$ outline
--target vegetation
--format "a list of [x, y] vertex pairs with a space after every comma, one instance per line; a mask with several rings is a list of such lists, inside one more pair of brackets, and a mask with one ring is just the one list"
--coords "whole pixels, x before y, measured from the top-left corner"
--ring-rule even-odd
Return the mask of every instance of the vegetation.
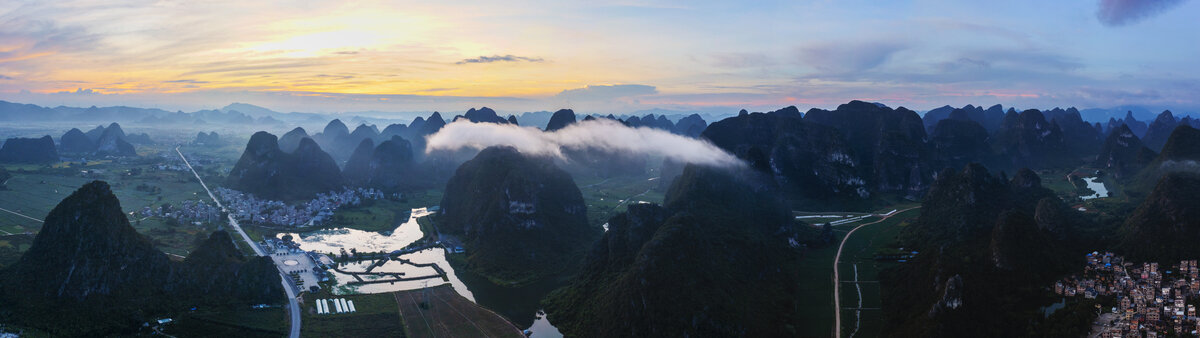
[[284, 152], [279, 147], [277, 136], [264, 132], [258, 132], [253, 135], [247, 145], [245, 151], [225, 181], [229, 188], [253, 194], [266, 199], [289, 201], [304, 199], [310, 199], [319, 193], [327, 192], [341, 187], [344, 182], [336, 162], [310, 138], [302, 139], [296, 151], [291, 153]]
[[386, 295], [394, 298], [394, 302], [398, 304], [403, 320], [406, 336], [415, 337], [523, 337], [520, 330], [498, 315], [473, 303], [455, 292], [451, 286], [445, 285], [417, 290], [402, 291]]
[[716, 336], [739, 335], [764, 336], [794, 336], [798, 334], [800, 319], [797, 309], [810, 306], [810, 301], [797, 298], [800, 276], [796, 264], [801, 257], [795, 223], [784, 203], [773, 191], [753, 191], [750, 186], [758, 186], [751, 177], [738, 177], [720, 170], [689, 165], [668, 191], [663, 207], [652, 204], [630, 205], [627, 212], [610, 219], [610, 227], [588, 257], [584, 267], [568, 286], [554, 291], [544, 303], [550, 320], [565, 334], [587, 336]]
[[1020, 171], [1010, 180], [993, 176], [980, 166], [971, 164], [961, 172], [944, 171], [923, 203], [920, 218], [901, 234], [901, 245], [921, 252], [910, 263], [894, 267], [881, 273], [884, 315], [888, 334], [932, 337], [988, 334], [995, 336], [1020, 336], [1034, 329], [1043, 319], [1038, 309], [1053, 301], [1046, 288], [1053, 280], [1081, 265], [1075, 252], [1082, 252], [1084, 247], [1095, 247], [1097, 239], [1080, 236], [1078, 229], [1095, 227], [1088, 218], [1062, 204], [1051, 191], [1042, 187], [1039, 178], [1028, 170]]
[[164, 333], [179, 337], [212, 337], [216, 336], [239, 337], [279, 337], [288, 334], [287, 312], [280, 306], [258, 309], [247, 306], [232, 307], [202, 308], [190, 311], [182, 312], [172, 318], [174, 322], [164, 325]]
[[0, 236], [0, 269], [15, 263], [20, 257], [22, 253], [30, 247], [33, 241], [33, 236], [24, 234]]
[[[315, 294], [306, 293], [303, 297], [305, 301], [302, 307], [303, 324], [301, 336], [338, 337], [462, 337], [479, 336], [502, 337], [519, 337], [520, 333], [515, 327], [496, 314], [481, 307], [457, 294], [449, 284], [424, 289], [375, 294], [331, 295], [326, 288]], [[315, 306], [316, 299], [331, 299], [344, 298], [355, 303], [356, 312], [339, 314], [317, 314]]]
[[65, 199], [47, 215], [45, 225], [24, 255], [0, 274], [0, 321], [41, 329], [58, 336], [126, 334], [136, 331], [142, 321], [197, 306], [222, 307], [264, 303], [277, 304], [283, 298], [279, 277], [269, 258], [258, 257], [247, 259], [235, 249], [227, 232], [216, 232], [182, 262], [171, 261], [146, 238], [135, 231], [122, 212], [119, 202], [107, 184], [97, 181], [83, 186]]
[[570, 175], [557, 167], [548, 159], [529, 157], [510, 147], [491, 147], [482, 151], [473, 159], [463, 164], [449, 182], [441, 205], [442, 209], [438, 225], [443, 233], [460, 236], [466, 249], [466, 260], [468, 268], [501, 285], [520, 285], [567, 271], [578, 264], [588, 246], [601, 232], [600, 228], [588, 225], [586, 217], [587, 208], [579, 191]]
[[[909, 226], [920, 213], [920, 209], [913, 209], [895, 215], [879, 223], [864, 226], [855, 232], [853, 237], [845, 242], [839, 268], [840, 278], [844, 281], [858, 280], [867, 282], [858, 285], [862, 291], [861, 308], [880, 308], [882, 304], [882, 291], [878, 281], [881, 271], [904, 264], [895, 260], [881, 259], [876, 256], [911, 252], [911, 250], [902, 250], [898, 241], [899, 234]], [[843, 310], [842, 315], [843, 333], [855, 332], [854, 326], [858, 325], [856, 336], [870, 337], [875, 336], [884, 336], [882, 310], [861, 310], [861, 319], [855, 320], [855, 311]], [[843, 283], [841, 287], [841, 303], [843, 307], [859, 307], [859, 294], [854, 284]], [[832, 287], [824, 287], [825, 295], [814, 294], [807, 297], [821, 297], [828, 298], [832, 291]], [[820, 336], [819, 332], [812, 332], [804, 336]], [[854, 223], [843, 227], [850, 228], [864, 223]], [[824, 309], [832, 309], [832, 303]], [[825, 324], [826, 332], [829, 332], [829, 327]], [[829, 263], [824, 268], [828, 270]]]
[[[315, 294], [306, 293], [303, 297], [305, 301], [302, 305], [302, 336], [325, 337], [388, 337], [405, 336], [404, 322], [400, 315], [399, 308], [392, 294], [330, 295], [327, 288]], [[341, 314], [317, 314], [316, 307], [316, 300], [343, 298], [354, 301], [356, 312]]]
[[1200, 257], [1200, 247], [1195, 244], [1200, 235], [1200, 174], [1177, 172], [1164, 175], [1155, 188], [1145, 200], [1120, 227], [1121, 237], [1120, 249], [1131, 259], [1138, 261], [1175, 261]]
[[341, 208], [334, 213], [331, 224], [340, 227], [346, 227], [359, 230], [381, 232], [394, 230], [398, 226], [406, 221], [409, 211], [402, 208], [399, 203], [386, 200], [369, 200], [357, 206], [346, 208]]
[[[145, 207], [156, 207], [165, 203], [178, 204], [185, 200], [208, 200], [207, 195], [189, 172], [159, 170], [155, 167], [160, 159], [151, 161], [133, 160], [88, 166], [102, 170], [84, 175], [78, 169], [66, 168], [29, 168], [15, 167], [8, 182], [9, 190], [0, 190], [0, 207], [37, 219], [43, 219], [49, 211], [76, 188], [92, 180], [101, 179], [108, 181], [113, 192], [120, 200], [123, 208], [128, 211], [140, 210]], [[185, 255], [195, 249], [197, 236], [203, 237], [219, 228], [219, 224], [203, 224], [199, 226], [188, 224], [170, 224], [158, 217], [144, 218], [137, 217], [130, 220], [135, 229], [149, 237], [158, 249], [174, 254]], [[37, 233], [42, 226], [38, 221], [7, 212], [0, 212], [0, 235], [6, 234]], [[146, 187], [150, 187], [159, 193], [148, 192]]]

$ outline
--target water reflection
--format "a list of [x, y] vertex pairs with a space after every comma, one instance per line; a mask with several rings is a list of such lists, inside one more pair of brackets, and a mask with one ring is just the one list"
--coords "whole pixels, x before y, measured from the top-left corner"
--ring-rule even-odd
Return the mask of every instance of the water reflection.
[[[500, 286], [492, 283], [484, 277], [463, 268], [459, 273], [459, 277], [476, 295], [476, 302], [485, 307], [489, 308], [507, 318], [519, 327], [532, 327], [538, 319], [541, 308], [541, 301], [552, 291], [566, 284], [565, 278], [549, 278], [519, 287]], [[545, 321], [544, 316], [540, 321]]]
[[[419, 280], [355, 285], [346, 285], [347, 282], [356, 280], [352, 275], [331, 271], [337, 280], [339, 285], [338, 289], [334, 290], [334, 294], [373, 293], [381, 293], [405, 290], [412, 290], [436, 286], [448, 283], [462, 296], [472, 301], [476, 301], [475, 296], [459, 278], [454, 270], [446, 260], [444, 249], [436, 248], [416, 252], [400, 256], [400, 258], [408, 260], [418, 264], [433, 263], [444, 269], [447, 274], [448, 282], [439, 277]], [[438, 275], [432, 267], [419, 267], [392, 260], [387, 262], [383, 265], [372, 270], [374, 272], [402, 272], [406, 278]], [[363, 272], [374, 261], [364, 261], [343, 265], [340, 269], [344, 271], [355, 272]], [[365, 281], [392, 278], [386, 277], [364, 275], [360, 276]]]
[[564, 337], [562, 333], [547, 320], [545, 312], [539, 311], [535, 320], [528, 330], [531, 332], [530, 338], [559, 338]]
[[299, 234], [291, 234], [304, 250], [338, 254], [343, 249], [349, 252], [352, 248], [360, 252], [383, 252], [400, 249], [422, 238], [423, 234], [417, 222], [418, 218], [432, 214], [425, 208], [413, 209], [408, 220], [389, 233], [383, 233], [344, 228], [323, 229]]
[[[546, 318], [539, 303], [549, 292], [565, 284], [565, 278], [552, 278], [518, 288], [504, 287], [493, 284], [485, 278], [466, 270], [458, 271], [446, 260], [445, 249], [434, 248], [399, 256], [418, 264], [434, 263], [446, 271], [449, 282], [439, 278], [408, 281], [354, 285], [346, 284], [357, 279], [348, 274], [331, 271], [339, 285], [332, 291], [336, 294], [379, 293], [417, 289], [436, 286], [448, 283], [462, 296], [502, 315], [519, 327], [529, 328], [533, 337], [546, 338], [557, 338], [563, 336]], [[416, 219], [433, 214], [425, 208], [413, 209], [408, 220], [389, 233], [371, 232], [345, 228], [327, 229], [292, 235], [303, 250], [335, 254], [353, 249], [359, 252], [388, 252], [401, 249], [421, 239], [424, 235]], [[376, 272], [403, 272], [405, 278], [436, 275], [436, 271], [430, 267], [419, 267], [395, 261], [389, 261], [371, 271]], [[339, 269], [350, 272], [363, 272], [371, 265], [373, 260], [343, 264]], [[393, 277], [360, 276], [365, 281], [389, 278]]]
[[1090, 177], [1085, 179], [1088, 188], [1096, 192], [1095, 194], [1086, 196], [1081, 196], [1081, 199], [1085, 200], [1106, 197], [1108, 197], [1108, 191], [1105, 187], [1104, 183], [1100, 179], [1099, 177]]
[[[421, 239], [424, 235], [416, 219], [433, 214], [426, 208], [413, 209], [408, 220], [389, 233], [383, 233], [344, 228], [326, 229], [299, 234], [291, 234], [303, 250], [337, 254], [344, 249], [348, 252], [353, 249], [359, 252], [388, 252], [401, 249]], [[347, 282], [356, 280], [353, 276], [331, 271], [338, 283], [335, 294], [369, 293], [379, 293], [417, 289], [449, 283], [464, 298], [475, 301], [474, 295], [459, 279], [456, 273], [447, 261], [444, 249], [434, 248], [399, 256], [418, 264], [433, 263], [446, 270], [448, 281], [438, 278], [410, 281], [357, 285], [346, 285]], [[372, 271], [377, 272], [402, 272], [407, 277], [435, 275], [436, 271], [429, 267], [418, 267], [395, 261], [390, 261]], [[351, 262], [340, 267], [341, 270], [355, 272], [365, 271], [372, 261]], [[378, 279], [383, 277], [362, 276], [363, 280]]]

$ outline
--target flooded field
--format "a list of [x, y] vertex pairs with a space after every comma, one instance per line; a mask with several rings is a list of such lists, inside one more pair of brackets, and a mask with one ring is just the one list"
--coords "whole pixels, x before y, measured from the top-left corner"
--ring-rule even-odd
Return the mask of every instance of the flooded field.
[[[446, 250], [438, 247], [401, 255], [397, 258], [421, 265], [433, 263], [446, 272], [446, 279], [441, 278], [433, 267], [409, 264], [396, 260], [390, 260], [370, 270], [383, 275], [359, 275], [358, 278], [345, 272], [366, 272], [375, 260], [346, 263], [338, 268], [343, 272], [329, 271], [338, 282], [333, 294], [382, 293], [418, 289], [446, 284], [450, 284], [456, 292], [465, 298], [498, 312], [520, 327], [528, 328], [534, 337], [556, 338], [562, 336], [539, 309], [540, 298], [554, 288], [561, 286], [561, 281], [553, 281], [515, 289], [499, 287], [467, 272], [456, 272], [446, 258]], [[390, 232], [373, 232], [344, 228], [326, 229], [303, 233], [290, 233], [301, 249], [336, 255], [343, 251], [374, 252], [389, 252], [402, 249], [424, 237], [417, 220], [433, 213], [426, 208], [412, 209], [409, 220]], [[399, 274], [404, 278], [432, 277], [412, 280], [349, 285], [361, 278], [363, 282], [392, 279], [389, 273]], [[460, 278], [463, 273], [469, 275]]]

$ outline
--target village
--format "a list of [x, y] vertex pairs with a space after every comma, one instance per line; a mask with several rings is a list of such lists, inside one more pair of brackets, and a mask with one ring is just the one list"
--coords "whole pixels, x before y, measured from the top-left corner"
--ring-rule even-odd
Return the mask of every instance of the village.
[[385, 194], [377, 189], [363, 188], [348, 188], [338, 192], [323, 193], [319, 194], [313, 199], [302, 204], [292, 205], [279, 201], [261, 199], [249, 194], [225, 188], [217, 188], [214, 193], [224, 202], [234, 218], [241, 222], [258, 225], [293, 227], [299, 227], [321, 225], [330, 220], [337, 208], [358, 205], [365, 201], [385, 198]]
[[1154, 337], [1177, 336], [1186, 334], [1195, 335], [1200, 327], [1200, 319], [1196, 314], [1195, 301], [1200, 298], [1200, 271], [1197, 267], [1197, 260], [1180, 261], [1177, 265], [1161, 268], [1158, 263], [1133, 264], [1110, 252], [1093, 252], [1086, 255], [1087, 264], [1083, 274], [1066, 278], [1055, 283], [1054, 291], [1061, 296], [1095, 299], [1099, 297], [1111, 297], [1116, 304], [1099, 316], [1093, 326], [1092, 337]]

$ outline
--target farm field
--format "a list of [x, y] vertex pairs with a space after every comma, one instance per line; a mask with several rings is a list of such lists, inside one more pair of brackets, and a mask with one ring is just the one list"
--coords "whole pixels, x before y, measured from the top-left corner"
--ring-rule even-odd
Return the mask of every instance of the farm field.
[[[849, 335], [855, 331], [856, 322], [858, 327], [856, 336], [869, 337], [882, 335], [881, 298], [879, 280], [878, 276], [880, 271], [894, 265], [903, 263], [879, 261], [875, 259], [876, 254], [885, 251], [893, 251], [897, 235], [920, 214], [920, 209], [912, 209], [898, 214], [880, 223], [865, 226], [856, 231], [853, 236], [846, 242], [838, 268], [840, 277], [843, 282], [840, 291], [842, 309], [842, 334]], [[856, 318], [855, 310], [845, 310], [845, 308], [863, 308], [860, 313], [861, 317]], [[844, 283], [856, 280], [856, 274], [861, 288], [861, 296], [854, 283]]]

